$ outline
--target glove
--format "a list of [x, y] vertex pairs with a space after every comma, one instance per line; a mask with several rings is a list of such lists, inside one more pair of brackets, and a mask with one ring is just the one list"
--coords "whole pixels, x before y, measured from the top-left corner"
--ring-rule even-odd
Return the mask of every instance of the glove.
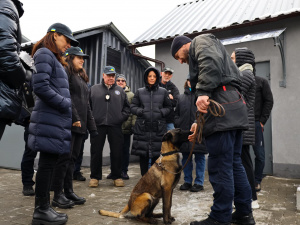
[[91, 138], [93, 138], [97, 136], [98, 136], [98, 132], [95, 130], [93, 131], [91, 131], [90, 134]]

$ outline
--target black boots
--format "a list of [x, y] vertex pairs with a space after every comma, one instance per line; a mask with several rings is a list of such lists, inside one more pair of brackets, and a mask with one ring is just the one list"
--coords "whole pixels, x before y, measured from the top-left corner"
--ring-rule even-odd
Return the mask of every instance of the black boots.
[[49, 201], [49, 197], [35, 197], [35, 207], [33, 215], [32, 225], [59, 225], [64, 224], [68, 221], [68, 217], [66, 214], [58, 213], [50, 207]]
[[65, 189], [65, 195], [67, 199], [72, 200], [75, 204], [76, 205], [80, 205], [85, 203], [86, 201], [86, 199], [82, 197], [77, 196], [73, 191], [73, 188], [67, 188], [69, 189]]
[[53, 196], [52, 206], [62, 208], [64, 209], [73, 207], [76, 204], [73, 201], [67, 198], [66, 198], [65, 194], [61, 191], [57, 192], [54, 192], [54, 198]]
[[231, 223], [237, 224], [250, 225], [254, 225], [255, 223], [255, 219], [254, 221], [253, 215], [254, 214], [250, 213], [247, 215], [241, 215], [239, 214], [235, 211], [236, 212], [232, 213], [232, 218]]

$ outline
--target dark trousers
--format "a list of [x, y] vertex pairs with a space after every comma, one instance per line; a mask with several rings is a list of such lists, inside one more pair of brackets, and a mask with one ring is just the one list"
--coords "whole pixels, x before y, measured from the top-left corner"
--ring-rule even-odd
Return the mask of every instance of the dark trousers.
[[0, 119], [0, 139], [1, 141], [4, 131], [5, 131], [6, 123], [5, 121]]
[[33, 186], [36, 183], [33, 181], [34, 169], [34, 163], [37, 153], [37, 152], [30, 150], [27, 144], [28, 137], [29, 131], [28, 133], [29, 125], [26, 125], [24, 129], [24, 135], [25, 147], [25, 151], [24, 151], [21, 163], [21, 169], [22, 181], [23, 185]]
[[111, 172], [113, 180], [121, 178], [122, 164], [122, 148], [124, 140], [122, 131], [121, 126], [117, 127], [109, 126], [97, 126], [98, 136], [91, 138], [91, 147], [90, 151], [91, 155], [91, 164], [90, 162], [91, 173], [90, 178], [100, 180], [102, 180], [102, 167], [103, 149], [107, 135], [110, 148], [110, 152]]
[[78, 157], [75, 162], [74, 169], [73, 175], [74, 174], [80, 173], [82, 161], [83, 161], [83, 157], [84, 147], [85, 141], [88, 137], [88, 132], [86, 132], [86, 135], [85, 133], [84, 138], [81, 145], [80, 151]]
[[129, 164], [130, 153], [129, 155], [130, 147], [131, 135], [129, 134], [123, 134], [124, 138], [123, 151], [123, 155], [122, 168], [122, 172], [123, 172], [127, 173]]
[[248, 145], [243, 145], [242, 147], [242, 151], [241, 155], [242, 163], [245, 169], [245, 171], [247, 175], [248, 180], [251, 187], [252, 194], [252, 198], [254, 201], [257, 200], [257, 196], [255, 188], [255, 183], [253, 167], [252, 161], [250, 153], [250, 146]]
[[222, 223], [227, 223], [231, 221], [232, 205], [233, 199], [237, 212], [243, 215], [249, 214], [251, 211], [251, 189], [241, 160], [242, 138], [242, 132], [238, 130], [218, 132], [206, 137], [206, 146], [209, 153], [208, 160], [208, 167], [209, 179], [214, 191], [213, 195], [214, 199], [213, 205], [211, 209], [210, 217]]
[[[144, 156], [140, 156], [140, 167], [141, 175], [144, 176], [142, 175], [146, 174], [149, 169], [149, 157], [147, 156], [148, 157]], [[152, 166], [159, 157], [153, 157], [151, 160], [151, 166]]]
[[53, 176], [52, 187], [53, 191], [58, 192], [62, 191], [63, 189], [67, 192], [73, 192], [73, 186], [72, 182], [73, 178], [74, 164], [79, 154], [83, 139], [84, 139], [84, 134], [81, 134], [72, 132], [71, 150], [69, 154], [65, 154], [59, 155], [58, 159]]
[[254, 152], [255, 156], [255, 173], [254, 171], [255, 177], [255, 182], [259, 184], [261, 183], [263, 176], [263, 172], [265, 164], [265, 155], [264, 142], [263, 129], [261, 126], [259, 121], [256, 121], [255, 124], [255, 144], [253, 147]]
[[50, 189], [51, 182], [53, 174], [58, 158], [59, 155], [42, 152], [40, 152], [39, 161], [38, 172], [37, 170], [36, 178], [35, 191], [36, 197], [48, 197]]

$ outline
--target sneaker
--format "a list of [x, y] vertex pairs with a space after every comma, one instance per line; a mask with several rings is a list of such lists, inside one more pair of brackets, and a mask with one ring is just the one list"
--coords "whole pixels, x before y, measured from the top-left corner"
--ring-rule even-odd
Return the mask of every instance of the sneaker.
[[89, 187], [94, 187], [92, 188], [97, 187], [98, 187], [99, 183], [100, 182], [96, 179], [91, 179], [89, 183]]
[[198, 184], [194, 184], [190, 189], [191, 192], [198, 192], [204, 190], [203, 186]]
[[261, 190], [261, 186], [258, 182], [255, 187], [256, 192], [262, 191]]
[[73, 175], [73, 180], [81, 181], [85, 181], [87, 179], [81, 174], [83, 173], [79, 172]]
[[112, 174], [111, 173], [107, 175], [109, 176], [106, 177], [106, 179], [112, 179]]
[[129, 178], [128, 174], [126, 173], [128, 172], [122, 172], [121, 176], [123, 180], [128, 180]]
[[184, 190], [190, 190], [192, 188], [192, 184], [188, 183], [185, 182], [185, 183], [180, 186], [180, 190], [186, 191]]
[[230, 225], [229, 221], [228, 223], [222, 223], [215, 220], [209, 217], [207, 219], [200, 221], [194, 221], [189, 224], [192, 225]]
[[125, 186], [123, 180], [121, 179], [117, 179], [113, 181], [115, 187], [124, 187]]
[[239, 215], [236, 210], [233, 214], [232, 212], [232, 218], [231, 223], [237, 224], [250, 225], [254, 225], [255, 223], [255, 219], [254, 221], [253, 215], [254, 214], [250, 213], [247, 215]]
[[252, 204], [252, 209], [259, 209], [260, 207], [258, 203], [258, 200], [252, 201], [252, 202], [251, 206]]
[[30, 185], [24, 185], [23, 187], [23, 191], [22, 192], [24, 196], [34, 196], [35, 194], [35, 192], [32, 186]]

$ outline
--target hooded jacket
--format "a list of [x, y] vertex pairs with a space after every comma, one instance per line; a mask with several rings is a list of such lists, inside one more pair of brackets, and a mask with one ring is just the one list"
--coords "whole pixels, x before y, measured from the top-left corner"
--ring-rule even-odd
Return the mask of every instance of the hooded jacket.
[[67, 75], [62, 65], [48, 48], [43, 47], [43, 48], [38, 49], [34, 56], [34, 60], [36, 68], [36, 74], [33, 74], [32, 80], [33, 90], [36, 96], [35, 106], [31, 115], [29, 127], [28, 147], [32, 150], [56, 154], [65, 154], [70, 152], [72, 117], [71, 99], [69, 89], [69, 84]]
[[[196, 105], [194, 104], [195, 100], [195, 95], [189, 89], [189, 87], [186, 87], [184, 93], [179, 96], [178, 101], [175, 112], [175, 126], [176, 128], [180, 128], [183, 130], [190, 130], [191, 125], [193, 124], [195, 120], [195, 116], [197, 109]], [[203, 143], [200, 144], [196, 142], [193, 152], [194, 153], [198, 153], [207, 154], [205, 143], [205, 141], [203, 138]], [[180, 151], [183, 152], [189, 153], [192, 147], [192, 142], [185, 142], [180, 146]]]
[[19, 21], [19, 13], [16, 6], [14, 2], [17, 4], [21, 15], [22, 11], [21, 5], [19, 1], [5, 0], [1, 0], [0, 3], [0, 80], [7, 84], [12, 88], [17, 88], [21, 86], [25, 80], [26, 72], [22, 64], [18, 55], [20, 49], [20, 45], [22, 38]]
[[239, 66], [239, 69], [242, 73], [242, 81], [241, 92], [245, 99], [248, 114], [249, 128], [248, 130], [243, 131], [243, 145], [254, 145], [255, 143], [255, 119], [254, 115], [255, 97], [255, 88], [256, 86], [254, 73], [255, 63], [255, 59], [254, 55], [251, 50], [244, 48], [236, 48], [235, 51], [236, 61], [236, 65]]
[[189, 67], [190, 79], [192, 90], [196, 92], [196, 97], [205, 95], [219, 103], [222, 104], [225, 110], [225, 115], [222, 117], [214, 117], [209, 111], [205, 115], [205, 123], [203, 131], [203, 135], [204, 137], [220, 131], [236, 130], [241, 129], [248, 129], [247, 108], [242, 95], [239, 93], [241, 85], [241, 75], [239, 70], [231, 59], [222, 43], [212, 34], [205, 34], [195, 37], [192, 41], [189, 50]]
[[[172, 109], [171, 107], [171, 103], [168, 97], [168, 93], [166, 89], [159, 87], [159, 71], [154, 67], [148, 67], [144, 73], [144, 77], [145, 87], [138, 89], [135, 94], [131, 104], [131, 110], [132, 114], [137, 115], [137, 119], [133, 130], [134, 134], [131, 154], [136, 155], [152, 158], [160, 156], [161, 144], [163, 135], [167, 132], [166, 127], [166, 118]], [[147, 79], [149, 71], [154, 71], [156, 75], [156, 81], [154, 85], [150, 87]]]
[[[123, 134], [132, 134], [132, 129], [134, 125], [136, 120], [136, 116], [131, 114], [130, 114], [128, 118], [125, 122], [123, 122], [122, 126], [122, 130]], [[130, 105], [132, 101], [132, 100], [134, 96], [133, 91], [132, 93], [129, 86], [126, 86], [124, 90], [127, 96], [127, 98]]]

